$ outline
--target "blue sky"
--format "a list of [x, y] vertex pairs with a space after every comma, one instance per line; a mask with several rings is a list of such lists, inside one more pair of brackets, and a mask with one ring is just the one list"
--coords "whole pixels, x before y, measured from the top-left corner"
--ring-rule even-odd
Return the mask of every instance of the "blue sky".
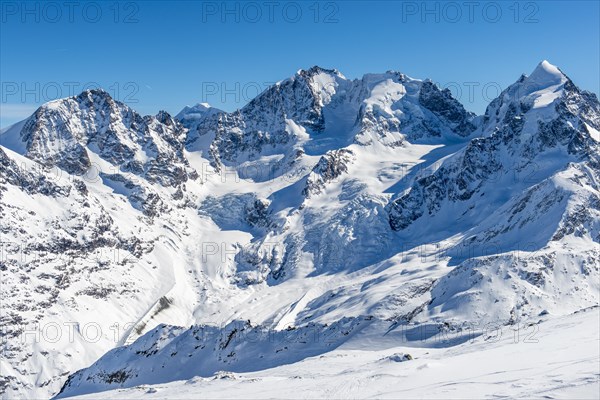
[[598, 93], [600, 89], [600, 10], [598, 1], [549, 1], [531, 2], [460, 1], [452, 2], [393, 1], [382, 2], [342, 1], [203, 2], [110, 1], [103, 2], [21, 2], [3, 1], [0, 42], [0, 126], [4, 127], [26, 117], [40, 104], [58, 97], [67, 97], [91, 86], [102, 86], [116, 98], [126, 102], [143, 114], [154, 114], [162, 108], [175, 115], [184, 105], [205, 102], [227, 110], [239, 108], [270, 83], [293, 75], [298, 69], [318, 65], [339, 70], [349, 78], [357, 78], [368, 72], [400, 71], [416, 78], [429, 78], [452, 90], [468, 109], [480, 113], [500, 89], [515, 81], [521, 73], [530, 73], [543, 58], [557, 65], [582, 88]]

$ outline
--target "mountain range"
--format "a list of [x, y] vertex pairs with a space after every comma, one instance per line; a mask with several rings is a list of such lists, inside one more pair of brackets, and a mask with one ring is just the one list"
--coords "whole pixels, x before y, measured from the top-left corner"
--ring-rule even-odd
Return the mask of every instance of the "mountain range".
[[[2, 345], [0, 389], [3, 398], [58, 398], [211, 377], [222, 379], [324, 357], [347, 345], [378, 348], [392, 342], [412, 343], [442, 334], [446, 346], [458, 346], [494, 327], [526, 326], [598, 307], [600, 288], [600, 104], [595, 94], [578, 88], [559, 68], [543, 60], [530, 75], [522, 75], [489, 104], [483, 116], [468, 112], [448, 89], [392, 71], [349, 80], [337, 70], [311, 67], [271, 86], [238, 111], [225, 112], [204, 104], [184, 108], [175, 118], [162, 110], [155, 116], [143, 116], [99, 89], [44, 104], [25, 120], [0, 132], [0, 181], [2, 256], [0, 261]], [[403, 362], [412, 359], [398, 354], [393, 360]]]

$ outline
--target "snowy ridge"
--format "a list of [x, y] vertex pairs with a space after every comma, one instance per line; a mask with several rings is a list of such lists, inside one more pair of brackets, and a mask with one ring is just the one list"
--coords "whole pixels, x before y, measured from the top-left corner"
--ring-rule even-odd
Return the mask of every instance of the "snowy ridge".
[[424, 340], [411, 341], [410, 336], [403, 338], [397, 336], [388, 341], [367, 335], [356, 335], [345, 344], [323, 355], [311, 357], [289, 364], [285, 363], [268, 370], [231, 372], [221, 371], [213, 375], [156, 384], [148, 384], [73, 397], [79, 399], [102, 399], [123, 398], [140, 399], [191, 398], [200, 394], [212, 398], [268, 398], [273, 397], [295, 399], [300, 391], [308, 398], [383, 398], [420, 397], [425, 390], [428, 398], [438, 399], [459, 398], [483, 398], [494, 395], [512, 398], [531, 398], [541, 396], [552, 398], [594, 398], [600, 389], [600, 383], [597, 376], [598, 352], [598, 308], [551, 320], [541, 319], [538, 323], [515, 330], [488, 330], [486, 335], [480, 335], [481, 330], [477, 329], [463, 335], [461, 344], [452, 343], [462, 334], [454, 332], [431, 336]]
[[[576, 87], [559, 69], [543, 61], [529, 77], [523, 76], [491, 103], [482, 118], [467, 112], [450, 94], [427, 80], [417, 80], [392, 71], [348, 81], [339, 71], [313, 67], [277, 83], [236, 112], [226, 113], [202, 104], [184, 109], [175, 119], [166, 113], [144, 117], [98, 90], [43, 105], [31, 117], [0, 134], [0, 210], [4, 257], [1, 261], [3, 345], [1, 392], [5, 398], [62, 396], [214, 376], [236, 377], [220, 371], [255, 372], [330, 354], [339, 346], [375, 344], [427, 327], [436, 332], [463, 332], [473, 321], [511, 326], [569, 314], [598, 304], [600, 271], [600, 106], [595, 96]], [[26, 334], [53, 325], [66, 326], [57, 342], [44, 335]], [[100, 326], [99, 339], [90, 340], [89, 324]], [[382, 354], [389, 362], [410, 363], [407, 358]], [[292, 343], [278, 342], [292, 331], [298, 339]], [[314, 335], [332, 338], [331, 343], [308, 340]]]

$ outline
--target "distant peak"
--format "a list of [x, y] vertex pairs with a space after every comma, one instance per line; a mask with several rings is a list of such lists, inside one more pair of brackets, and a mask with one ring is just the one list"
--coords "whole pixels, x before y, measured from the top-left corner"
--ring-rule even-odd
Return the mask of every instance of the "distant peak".
[[185, 113], [196, 112], [194, 113], [210, 111], [209, 110], [214, 108], [209, 103], [203, 102], [202, 103], [198, 103], [192, 106], [186, 105], [180, 113], [180, 114]]
[[192, 106], [186, 105], [174, 118], [178, 120], [187, 119], [193, 119], [204, 118], [204, 116], [210, 115], [216, 113], [222, 112], [223, 111], [212, 106], [209, 103], [204, 102], [198, 103]]

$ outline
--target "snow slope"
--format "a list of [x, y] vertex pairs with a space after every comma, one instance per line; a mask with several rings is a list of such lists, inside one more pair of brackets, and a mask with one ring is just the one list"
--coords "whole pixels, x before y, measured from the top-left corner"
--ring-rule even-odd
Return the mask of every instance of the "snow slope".
[[[597, 307], [554, 319], [542, 319], [537, 323], [517, 327], [491, 326], [474, 329], [466, 342], [450, 347], [445, 340], [453, 335], [424, 336], [411, 340], [375, 336], [370, 333], [354, 337], [343, 345], [323, 355], [309, 356], [299, 361], [291, 361], [270, 369], [234, 372], [220, 372], [161, 384], [141, 385], [126, 389], [119, 389], [88, 395], [69, 397], [75, 399], [105, 399], [120, 398], [143, 399], [233, 398], [297, 398], [300, 392], [303, 398], [391, 398], [476, 399], [504, 397], [509, 398], [563, 398], [596, 399], [600, 390], [600, 375], [597, 367], [600, 362], [600, 315]], [[412, 360], [404, 358], [408, 353]]]

